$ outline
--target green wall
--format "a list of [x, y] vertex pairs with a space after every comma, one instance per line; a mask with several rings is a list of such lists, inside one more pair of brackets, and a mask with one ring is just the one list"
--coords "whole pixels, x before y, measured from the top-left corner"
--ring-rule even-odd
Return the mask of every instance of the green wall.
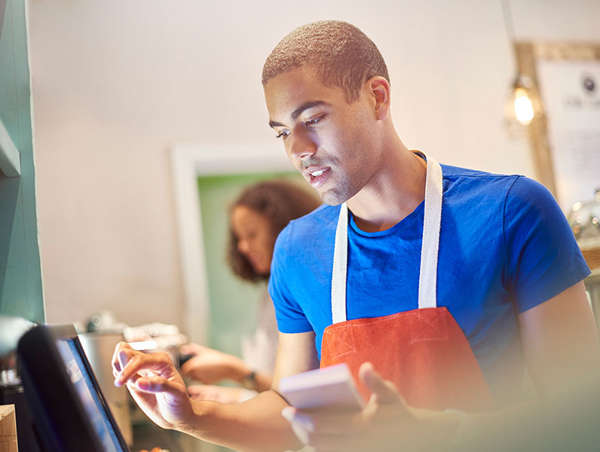
[[0, 0], [0, 14], [4, 8], [4, 20], [0, 30], [0, 117], [20, 153], [21, 163], [21, 177], [9, 178], [0, 173], [0, 314], [17, 315], [33, 321], [44, 321], [44, 313], [35, 203], [35, 187], [30, 100], [30, 83], [27, 50], [27, 39], [25, 5], [25, 0]]

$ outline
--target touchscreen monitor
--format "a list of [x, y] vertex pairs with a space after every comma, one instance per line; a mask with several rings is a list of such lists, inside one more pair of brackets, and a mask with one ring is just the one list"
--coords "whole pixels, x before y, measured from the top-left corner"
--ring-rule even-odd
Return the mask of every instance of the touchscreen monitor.
[[37, 326], [25, 334], [19, 342], [17, 351], [20, 371], [25, 393], [34, 421], [34, 429], [44, 450], [53, 451], [95, 451], [120, 452], [129, 450], [105, 400], [73, 327], [61, 327]]

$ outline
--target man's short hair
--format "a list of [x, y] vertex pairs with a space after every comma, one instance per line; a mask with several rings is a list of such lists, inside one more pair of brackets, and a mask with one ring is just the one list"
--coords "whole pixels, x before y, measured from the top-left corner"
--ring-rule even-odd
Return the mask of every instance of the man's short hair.
[[381, 54], [374, 43], [358, 28], [348, 23], [341, 21], [320, 21], [299, 27], [283, 38], [272, 51], [264, 63], [262, 75], [262, 82], [265, 86], [268, 81], [278, 75], [305, 65], [310, 65], [315, 69], [323, 84], [327, 86], [338, 86], [344, 90], [349, 103], [357, 100], [364, 82], [374, 76], [383, 76], [389, 83], [389, 77], [386, 65]]

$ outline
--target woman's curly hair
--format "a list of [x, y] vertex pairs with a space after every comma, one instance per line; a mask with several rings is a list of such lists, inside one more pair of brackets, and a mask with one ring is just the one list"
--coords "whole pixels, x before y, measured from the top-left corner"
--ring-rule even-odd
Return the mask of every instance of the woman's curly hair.
[[[315, 196], [293, 183], [282, 181], [263, 181], [248, 187], [240, 194], [230, 207], [229, 212], [229, 219], [235, 207], [244, 206], [265, 217], [269, 222], [273, 236], [273, 244], [276, 237], [291, 220], [304, 216], [319, 206], [320, 202]], [[260, 274], [256, 272], [247, 257], [238, 251], [238, 240], [233, 231], [230, 220], [229, 227], [229, 238], [227, 248], [227, 261], [233, 273], [244, 280], [255, 282], [268, 279], [269, 274]]]

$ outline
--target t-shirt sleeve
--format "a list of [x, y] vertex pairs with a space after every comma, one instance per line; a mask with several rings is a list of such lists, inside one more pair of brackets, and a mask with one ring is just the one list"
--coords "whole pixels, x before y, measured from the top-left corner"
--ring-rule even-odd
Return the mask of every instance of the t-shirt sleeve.
[[551, 193], [543, 185], [520, 175], [515, 180], [507, 193], [504, 208], [503, 226], [507, 252], [506, 256], [508, 283], [509, 289], [513, 294], [519, 312], [525, 311], [553, 297], [588, 276], [590, 272], [566, 219]]
[[278, 330], [283, 333], [300, 333], [314, 330], [308, 321], [301, 307], [294, 298], [289, 291], [288, 278], [296, 277], [298, 273], [291, 264], [293, 258], [293, 254], [291, 246], [292, 242], [291, 236], [292, 234], [293, 222], [281, 232], [276, 241], [271, 264], [271, 270], [268, 287], [269, 294], [274, 304]]

